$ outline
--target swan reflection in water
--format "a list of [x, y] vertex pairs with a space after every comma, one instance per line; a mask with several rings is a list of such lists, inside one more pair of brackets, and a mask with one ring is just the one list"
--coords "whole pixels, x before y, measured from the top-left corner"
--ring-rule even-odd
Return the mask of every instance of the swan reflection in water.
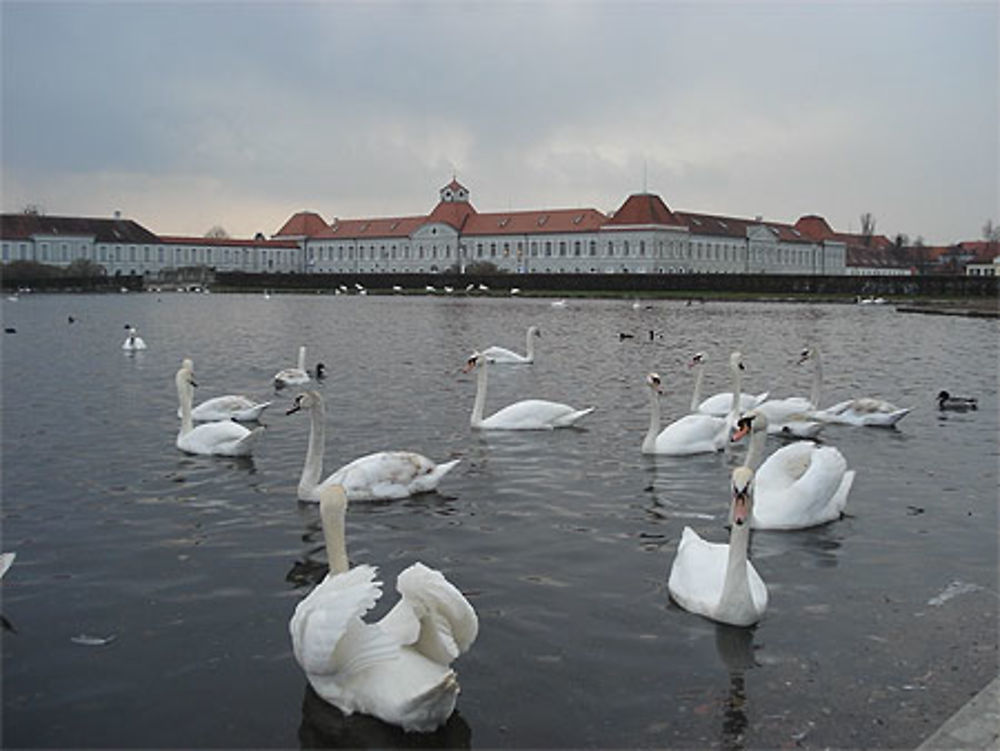
[[307, 682], [302, 705], [302, 719], [299, 729], [299, 741], [301, 749], [344, 748], [362, 749], [369, 748], [443, 748], [466, 749], [471, 748], [472, 730], [457, 710], [453, 712], [445, 724], [433, 732], [408, 732], [370, 716], [357, 713], [348, 716], [335, 707], [325, 702]]
[[720, 742], [723, 749], [744, 749], [746, 740], [745, 736], [749, 723], [746, 710], [747, 704], [746, 688], [744, 672], [756, 666], [753, 640], [755, 629], [715, 623], [715, 641], [717, 652], [729, 674], [729, 689], [725, 700]]

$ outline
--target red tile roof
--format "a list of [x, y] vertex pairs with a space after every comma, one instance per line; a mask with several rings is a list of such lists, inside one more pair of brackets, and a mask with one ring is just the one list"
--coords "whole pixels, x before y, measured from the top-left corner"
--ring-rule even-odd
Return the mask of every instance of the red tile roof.
[[311, 237], [327, 229], [327, 224], [320, 215], [314, 212], [304, 212], [295, 213], [275, 234], [275, 237], [282, 236], [302, 236]]
[[613, 229], [623, 227], [627, 227], [657, 225], [682, 226], [682, 224], [657, 194], [644, 193], [630, 195], [622, 205], [605, 224], [605, 228]]
[[370, 237], [375, 238], [404, 237], [408, 236], [426, 222], [427, 218], [423, 216], [413, 216], [409, 217], [396, 217], [369, 219], [360, 219], [338, 220], [332, 225], [312, 236], [318, 239], [349, 239]]
[[760, 225], [768, 228], [775, 232], [780, 242], [805, 243], [810, 243], [814, 241], [795, 226], [770, 221], [678, 211], [674, 213], [683, 224], [687, 226], [692, 234], [702, 235], [725, 236], [736, 238], [746, 238], [750, 227]]
[[[468, 201], [441, 201], [426, 219], [427, 222], [442, 222], [461, 232], [470, 215], [476, 215], [474, 207]], [[454, 186], [450, 186], [465, 189], [453, 181]]]
[[594, 209], [559, 209], [549, 210], [514, 212], [501, 212], [485, 214], [474, 214], [470, 216], [462, 232], [467, 235], [503, 235], [590, 232], [600, 229], [607, 221], [607, 216]]

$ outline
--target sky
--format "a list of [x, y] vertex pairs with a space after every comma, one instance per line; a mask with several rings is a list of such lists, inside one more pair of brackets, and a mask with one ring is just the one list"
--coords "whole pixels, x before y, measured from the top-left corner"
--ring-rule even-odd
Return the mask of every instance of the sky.
[[804, 214], [820, 214], [837, 230], [859, 232], [862, 213], [872, 214], [879, 234], [903, 233], [932, 245], [980, 239], [987, 219], [1000, 224], [997, 1], [695, 2], [608, 0], [532, 2], [323, 2], [196, 2], [0, 0], [0, 198], [6, 214], [34, 206], [50, 215], [111, 216], [116, 210], [158, 234], [201, 236], [217, 225], [234, 237], [271, 236], [297, 211], [315, 211], [325, 219], [422, 215], [434, 209], [439, 189], [455, 177], [468, 188], [475, 209], [485, 212], [567, 208], [617, 209], [632, 192], [656, 192], [671, 209], [793, 223]]

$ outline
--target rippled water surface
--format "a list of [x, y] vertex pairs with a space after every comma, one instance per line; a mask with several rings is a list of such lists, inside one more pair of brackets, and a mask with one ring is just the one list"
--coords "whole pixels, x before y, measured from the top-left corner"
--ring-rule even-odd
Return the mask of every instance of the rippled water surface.
[[[134, 294], [117, 296], [27, 296], [3, 303], [2, 369], [2, 548], [19, 554], [0, 587], [8, 629], [3, 632], [3, 742], [6, 747], [246, 747], [442, 745], [482, 747], [646, 747], [913, 746], [997, 673], [997, 322], [901, 314], [889, 307], [657, 302], [636, 310], [626, 301], [572, 301], [563, 309], [540, 299]], [[351, 560], [378, 565], [388, 587], [376, 615], [393, 603], [395, 575], [416, 559], [441, 570], [468, 596], [481, 617], [480, 639], [457, 664], [462, 688], [457, 714], [430, 738], [404, 735], [367, 718], [345, 718], [313, 696], [291, 654], [286, 624], [296, 603], [322, 574], [325, 561], [316, 505], [297, 503], [294, 493], [306, 447], [308, 417], [284, 414], [295, 392], [274, 393], [270, 376], [293, 362], [300, 344], [327, 367], [327, 472], [365, 452], [410, 448], [437, 460], [462, 458], [437, 492], [399, 502], [350, 506], [347, 535]], [[755, 630], [721, 628], [670, 603], [665, 582], [684, 525], [715, 541], [725, 540], [728, 474], [743, 452], [679, 459], [642, 457], [638, 449], [649, 418], [644, 375], [656, 369], [666, 383], [665, 415], [683, 415], [691, 398], [690, 354], [707, 353], [706, 393], [725, 390], [727, 353], [740, 347], [747, 363], [745, 390], [808, 395], [810, 371], [793, 363], [806, 342], [824, 353], [825, 403], [872, 394], [914, 409], [894, 431], [828, 426], [823, 439], [841, 450], [857, 473], [845, 519], [814, 530], [754, 533], [750, 552], [771, 593], [769, 611]], [[225, 392], [275, 400], [263, 421], [268, 428], [253, 460], [185, 456], [173, 446], [178, 425], [173, 375], [185, 355], [195, 359], [199, 401]], [[484, 435], [468, 428], [475, 380], [458, 372], [470, 350], [496, 343], [521, 351], [527, 325], [541, 326], [536, 365], [492, 370], [487, 413], [521, 397], [541, 397], [598, 408], [577, 430]], [[940, 388], [981, 398], [977, 413], [940, 414], [933, 399]], [[120, 350], [126, 322], [138, 326], [150, 349], [132, 356]]]

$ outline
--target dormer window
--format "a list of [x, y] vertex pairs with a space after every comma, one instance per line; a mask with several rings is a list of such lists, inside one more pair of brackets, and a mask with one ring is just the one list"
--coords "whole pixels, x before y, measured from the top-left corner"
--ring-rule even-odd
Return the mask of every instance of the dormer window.
[[543, 226], [547, 221], [549, 217], [548, 215], [543, 215], [538, 218], [537, 222], [538, 226]]
[[502, 217], [498, 222], [498, 227], [501, 228], [505, 227], [510, 222], [510, 218], [508, 217]]

